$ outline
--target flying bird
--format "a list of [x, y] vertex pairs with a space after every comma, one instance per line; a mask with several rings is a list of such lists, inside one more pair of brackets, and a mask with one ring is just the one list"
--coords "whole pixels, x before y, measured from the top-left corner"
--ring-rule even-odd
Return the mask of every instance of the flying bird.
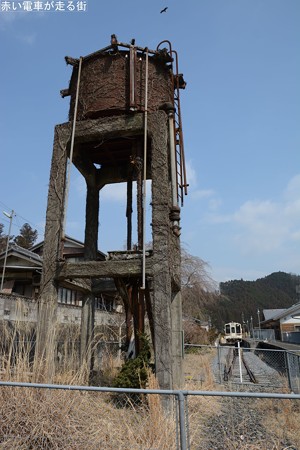
[[166, 12], [168, 8], [169, 7], [166, 7], [159, 12], [161, 13]]

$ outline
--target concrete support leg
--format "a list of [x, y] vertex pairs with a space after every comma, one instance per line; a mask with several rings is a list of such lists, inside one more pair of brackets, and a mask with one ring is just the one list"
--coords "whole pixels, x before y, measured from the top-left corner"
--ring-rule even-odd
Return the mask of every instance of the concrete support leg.
[[156, 372], [159, 384], [161, 388], [171, 389], [183, 386], [182, 317], [180, 283], [180, 246], [179, 237], [173, 234], [170, 212], [173, 203], [169, 170], [168, 147], [168, 127], [167, 116], [163, 113], [158, 113], [150, 116], [149, 125], [152, 152], [151, 165], [152, 191], [152, 217], [154, 266], [153, 287], [153, 309], [155, 336]]
[[[99, 210], [99, 190], [95, 182], [95, 176], [94, 179], [87, 181], [86, 213], [85, 242], [85, 260], [96, 260], [97, 258]], [[83, 301], [81, 319], [81, 342], [80, 346], [81, 364], [85, 364], [88, 371], [92, 371], [93, 367], [92, 343], [94, 335], [95, 302], [94, 294], [92, 292], [92, 282], [88, 282], [90, 291], [84, 298]]]
[[183, 361], [184, 353], [184, 338], [182, 326], [182, 305], [181, 290], [173, 295], [171, 306], [172, 333], [172, 366], [174, 389], [182, 389], [184, 386]]
[[169, 237], [170, 230], [169, 221], [170, 190], [168, 168], [168, 154], [167, 149], [168, 137], [167, 116], [163, 112], [150, 117], [149, 124], [149, 129], [151, 136], [151, 145], [152, 153], [151, 164], [152, 186], [152, 225], [154, 266], [153, 285], [153, 312], [155, 339], [155, 363], [156, 375], [161, 389], [173, 389], [172, 356], [171, 307], [171, 276], [169, 266], [169, 246], [170, 242]]
[[54, 365], [54, 353], [56, 346], [55, 339], [55, 335], [57, 308], [57, 285], [55, 281], [56, 268], [58, 259], [62, 254], [62, 224], [63, 220], [65, 187], [67, 160], [67, 153], [66, 148], [69, 135], [66, 131], [57, 126], [55, 130], [54, 143], [51, 167], [49, 188], [48, 195], [48, 204], [46, 218], [46, 223], [44, 247], [43, 252], [43, 270], [39, 302], [35, 360], [35, 363], [44, 367], [44, 376], [49, 382]]

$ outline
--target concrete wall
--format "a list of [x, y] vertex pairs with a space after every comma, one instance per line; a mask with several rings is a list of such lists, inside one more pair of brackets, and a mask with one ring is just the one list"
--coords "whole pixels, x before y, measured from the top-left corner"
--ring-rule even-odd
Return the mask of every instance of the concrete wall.
[[[24, 297], [11, 294], [4, 295], [0, 293], [0, 320], [8, 320], [13, 322], [18, 321], [36, 323], [37, 321], [37, 302], [29, 298]], [[58, 304], [57, 316], [58, 318], [58, 323], [67, 324], [76, 324], [80, 325], [81, 321], [81, 308], [75, 306]], [[99, 326], [104, 325], [109, 325], [118, 326], [124, 315], [120, 313], [108, 312], [96, 310], [95, 317], [95, 325]]]

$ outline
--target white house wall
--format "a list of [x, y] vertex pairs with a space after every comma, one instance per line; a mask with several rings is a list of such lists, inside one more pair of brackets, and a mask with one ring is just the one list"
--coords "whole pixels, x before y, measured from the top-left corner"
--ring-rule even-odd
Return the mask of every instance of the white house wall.
[[[0, 320], [8, 320], [14, 322], [18, 321], [36, 323], [37, 319], [37, 305], [36, 301], [24, 297], [20, 297], [13, 295], [6, 295], [0, 294]], [[70, 324], [81, 324], [81, 308], [70, 305], [64, 305], [58, 304], [58, 308], [57, 315], [59, 323]], [[112, 313], [96, 310], [95, 313], [95, 325], [98, 326], [103, 325], [118, 326], [120, 319], [120, 313]]]

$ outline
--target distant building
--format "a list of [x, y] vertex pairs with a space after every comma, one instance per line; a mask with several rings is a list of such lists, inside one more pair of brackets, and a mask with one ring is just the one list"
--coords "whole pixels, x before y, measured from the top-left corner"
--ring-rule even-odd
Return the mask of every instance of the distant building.
[[[29, 251], [13, 243], [9, 245], [7, 256], [3, 289], [0, 295], [0, 320], [9, 320], [13, 321], [18, 320], [36, 322], [37, 318], [37, 300], [39, 296], [42, 271], [43, 242], [33, 246]], [[59, 322], [64, 323], [75, 323], [80, 324], [81, 318], [81, 310], [83, 293], [80, 284], [76, 283], [71, 280], [66, 280], [59, 286], [58, 293], [58, 314]], [[116, 301], [116, 291], [113, 280], [100, 280], [95, 303], [95, 321], [97, 325], [112, 324], [115, 320], [114, 315], [122, 311], [122, 307]], [[80, 261], [84, 259], [84, 244], [77, 240], [67, 236], [65, 239], [64, 248], [62, 257], [70, 262]], [[0, 253], [0, 269], [2, 277], [5, 256], [5, 252]], [[105, 260], [106, 255], [98, 250], [98, 260]]]
[[300, 343], [300, 302], [293, 305], [289, 308], [283, 309], [277, 309], [263, 310], [264, 319], [261, 323], [262, 329], [275, 329], [275, 339], [294, 343]]

